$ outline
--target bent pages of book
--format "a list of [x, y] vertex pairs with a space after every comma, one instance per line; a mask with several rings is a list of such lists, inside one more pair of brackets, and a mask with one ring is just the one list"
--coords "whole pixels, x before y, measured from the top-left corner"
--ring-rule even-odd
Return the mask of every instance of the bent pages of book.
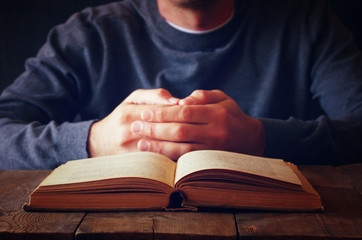
[[320, 196], [298, 170], [296, 166], [283, 160], [258, 157], [223, 151], [203, 150], [187, 153], [180, 157], [177, 162], [157, 153], [139, 152], [102, 157], [70, 161], [58, 167], [31, 193], [29, 202], [24, 205], [24, 209], [30, 211], [120, 211], [174, 209], [222, 208], [271, 210], [276, 211], [322, 211]]

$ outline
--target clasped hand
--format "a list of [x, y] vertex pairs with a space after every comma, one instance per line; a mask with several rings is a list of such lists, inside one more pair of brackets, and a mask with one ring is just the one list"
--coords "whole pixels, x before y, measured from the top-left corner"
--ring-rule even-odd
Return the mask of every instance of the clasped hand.
[[219, 90], [208, 91], [202, 90], [197, 90], [184, 99], [178, 99], [172, 96], [167, 90], [160, 89], [152, 90], [136, 90], [126, 99], [110, 114], [102, 120], [93, 124], [89, 133], [88, 150], [91, 157], [134, 151], [148, 151], [157, 152], [176, 160], [183, 154], [190, 151], [205, 149], [225, 150], [261, 156], [264, 152], [265, 144], [265, 134], [263, 125], [260, 120], [249, 117], [239, 107], [235, 101]]

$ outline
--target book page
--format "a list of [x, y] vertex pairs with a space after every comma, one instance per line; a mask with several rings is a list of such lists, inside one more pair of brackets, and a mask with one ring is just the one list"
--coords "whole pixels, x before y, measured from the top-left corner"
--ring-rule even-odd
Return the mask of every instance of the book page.
[[175, 184], [183, 177], [191, 173], [202, 170], [211, 169], [223, 169], [239, 171], [271, 178], [280, 180], [300, 185], [302, 184], [299, 179], [290, 167], [287, 166], [283, 160], [266, 158], [259, 157], [236, 153], [223, 151], [204, 150], [202, 151], [196, 151], [185, 154], [178, 160], [175, 179]]
[[75, 183], [85, 182], [106, 179], [126, 177], [136, 177], [147, 178], [159, 181], [173, 187], [175, 169], [176, 167], [176, 163], [167, 157], [160, 154], [147, 152], [135, 152], [133, 153], [128, 153], [116, 155], [101, 157], [78, 160], [70, 161], [54, 170], [41, 184], [41, 186]]

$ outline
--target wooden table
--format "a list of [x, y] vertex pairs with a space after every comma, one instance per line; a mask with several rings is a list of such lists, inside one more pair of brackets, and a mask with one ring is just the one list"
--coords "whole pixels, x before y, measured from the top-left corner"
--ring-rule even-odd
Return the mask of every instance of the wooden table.
[[325, 208], [325, 213], [287, 213], [244, 211], [206, 212], [125, 212], [103, 213], [32, 213], [23, 211], [22, 206], [28, 199], [30, 192], [51, 172], [38, 170], [32, 171], [0, 171], [0, 239], [132, 239], [270, 239], [362, 239], [362, 164], [335, 167], [329, 166], [299, 166], [300, 169], [320, 194]]

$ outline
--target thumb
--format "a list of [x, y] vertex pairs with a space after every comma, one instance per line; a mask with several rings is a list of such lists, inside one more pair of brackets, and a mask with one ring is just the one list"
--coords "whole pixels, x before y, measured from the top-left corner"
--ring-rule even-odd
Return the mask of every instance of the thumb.
[[179, 101], [179, 105], [197, 105], [212, 104], [220, 102], [225, 100], [229, 98], [225, 93], [219, 90], [195, 90], [191, 95]]
[[164, 89], [158, 88], [160, 89], [140, 89], [136, 90], [129, 95], [124, 101], [124, 103], [142, 105], [176, 105], [178, 104], [180, 99], [173, 97], [170, 92]]

